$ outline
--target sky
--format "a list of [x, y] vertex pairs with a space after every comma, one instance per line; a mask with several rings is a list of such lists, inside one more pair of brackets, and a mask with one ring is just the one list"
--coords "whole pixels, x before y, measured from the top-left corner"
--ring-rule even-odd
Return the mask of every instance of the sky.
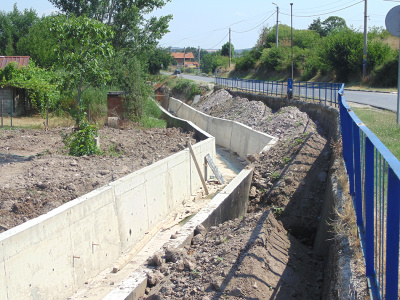
[[[163, 37], [159, 45], [163, 47], [200, 47], [204, 49], [220, 49], [222, 45], [229, 41], [229, 28], [231, 28], [231, 41], [236, 49], [246, 49], [254, 46], [263, 27], [270, 27], [276, 24], [276, 4], [279, 8], [279, 23], [290, 26], [291, 2], [293, 3], [293, 28], [298, 29], [307, 29], [314, 19], [319, 17], [322, 21], [331, 16], [339, 16], [346, 20], [347, 25], [362, 31], [364, 22], [364, 0], [358, 0], [275, 0], [275, 6], [272, 0], [173, 0], [161, 9], [154, 11], [153, 15], [159, 16], [173, 14], [173, 19], [169, 25], [170, 32]], [[376, 26], [385, 28], [385, 16], [391, 8], [400, 4], [400, 0], [367, 0], [368, 27]], [[0, 10], [7, 12], [13, 10], [13, 3], [17, 3], [18, 10], [34, 8], [39, 16], [51, 14], [57, 10], [48, 0], [0, 0], [1, 6]]]

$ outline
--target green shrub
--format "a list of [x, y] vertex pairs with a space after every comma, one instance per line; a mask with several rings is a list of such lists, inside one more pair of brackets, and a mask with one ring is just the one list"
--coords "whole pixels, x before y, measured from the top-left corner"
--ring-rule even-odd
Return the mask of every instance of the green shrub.
[[97, 135], [97, 130], [96, 126], [89, 124], [85, 117], [81, 116], [80, 117], [79, 123], [77, 131], [73, 132], [69, 135], [63, 136], [63, 141], [66, 148], [69, 148], [69, 155], [76, 156], [99, 154], [101, 153], [100, 149], [97, 147], [95, 139]]
[[374, 86], [381, 87], [396, 87], [398, 82], [397, 77], [398, 79], [398, 55], [392, 55], [392, 57], [390, 58], [382, 64], [374, 69], [371, 75], [370, 84]]

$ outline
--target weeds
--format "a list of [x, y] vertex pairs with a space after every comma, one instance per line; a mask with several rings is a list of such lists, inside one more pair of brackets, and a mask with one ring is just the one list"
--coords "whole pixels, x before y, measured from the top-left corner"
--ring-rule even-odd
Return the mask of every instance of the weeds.
[[280, 179], [280, 174], [277, 172], [273, 172], [270, 176], [272, 181], [276, 181]]

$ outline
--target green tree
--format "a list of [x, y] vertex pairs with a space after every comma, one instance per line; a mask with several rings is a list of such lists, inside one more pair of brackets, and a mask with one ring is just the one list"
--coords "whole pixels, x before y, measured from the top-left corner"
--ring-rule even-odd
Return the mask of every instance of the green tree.
[[336, 16], [330, 16], [322, 22], [321, 22], [320, 18], [313, 20], [308, 29], [316, 31], [321, 37], [325, 37], [336, 32], [340, 30], [346, 29], [347, 27], [345, 20], [343, 18]]
[[205, 53], [201, 59], [200, 66], [201, 70], [205, 73], [214, 73], [216, 69], [218, 66], [217, 62], [217, 58], [218, 54], [216, 53], [207, 53], [206, 55]]
[[165, 69], [169, 67], [171, 63], [172, 59], [171, 53], [167, 50], [162, 48], [157, 48], [149, 52], [148, 59], [147, 58], [148, 69], [149, 73], [153, 75], [158, 74], [161, 69], [163, 68]]
[[17, 52], [17, 44], [21, 38], [27, 35], [29, 30], [32, 25], [36, 23], [39, 19], [36, 13], [33, 9], [28, 10], [26, 9], [22, 12], [19, 11], [16, 4], [14, 4], [13, 11], [6, 13], [0, 10], [0, 53], [7, 55], [22, 55]]
[[76, 103], [80, 107], [83, 93], [90, 85], [104, 85], [110, 78], [109, 72], [104, 66], [104, 60], [109, 59], [113, 54], [113, 49], [110, 43], [113, 34], [109, 27], [95, 20], [84, 17], [69, 16], [67, 19], [65, 16], [59, 16], [53, 20], [55, 21], [52, 29], [58, 40], [56, 47], [56, 52], [58, 56], [57, 64], [66, 71], [63, 76], [64, 88], [70, 88], [76, 91]]
[[83, 15], [101, 22], [110, 26], [115, 33], [112, 44], [116, 50], [122, 49], [127, 47], [136, 52], [144, 51], [155, 47], [159, 39], [168, 32], [168, 24], [173, 15], [163, 16], [159, 18], [153, 16], [149, 16], [153, 10], [161, 8], [171, 0], [98, 0], [94, 1], [78, 0], [48, 0], [60, 10], [68, 15], [83, 16]]
[[17, 50], [20, 55], [27, 55], [31, 57], [39, 66], [49, 68], [54, 65], [57, 61], [57, 56], [54, 50], [58, 41], [53, 33], [55, 32], [51, 30], [54, 23], [55, 16], [42, 17], [42, 18], [30, 27], [28, 34], [22, 37], [19, 41], [17, 45]]
[[112, 66], [111, 72], [112, 76], [111, 84], [118, 87], [123, 90], [126, 94], [124, 103], [125, 113], [124, 117], [136, 121], [140, 121], [143, 115], [144, 108], [144, 104], [148, 99], [152, 91], [150, 86], [146, 84], [145, 73], [140, 62], [136, 57], [132, 56], [130, 52], [121, 50], [109, 61]]
[[226, 43], [222, 46], [221, 53], [222, 56], [229, 56], [230, 51], [229, 51], [230, 49], [229, 48], [231, 44], [231, 52], [233, 57], [234, 51], [234, 47], [232, 43], [226, 42], [228, 43]]
[[347, 27], [345, 20], [343, 18], [335, 16], [331, 16], [329, 17], [322, 22], [323, 26], [326, 33], [326, 35], [331, 34], [340, 30], [346, 29]]
[[318, 18], [313, 20], [313, 22], [309, 25], [308, 30], [312, 30], [319, 34], [321, 36], [326, 36], [322, 23], [320, 18], [318, 16]]

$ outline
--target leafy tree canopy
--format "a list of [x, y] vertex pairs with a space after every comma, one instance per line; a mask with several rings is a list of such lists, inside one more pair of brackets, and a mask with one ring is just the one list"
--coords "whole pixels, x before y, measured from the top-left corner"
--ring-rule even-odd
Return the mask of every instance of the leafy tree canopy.
[[106, 83], [110, 78], [109, 72], [104, 66], [104, 60], [108, 59], [114, 54], [110, 41], [113, 37], [113, 33], [108, 26], [103, 24], [98, 21], [84, 17], [78, 17], [72, 16], [66, 17], [61, 15], [54, 19], [53, 31], [58, 40], [56, 47], [56, 52], [58, 56], [57, 64], [66, 71], [63, 77], [64, 88], [71, 88], [76, 90], [77, 94], [76, 99], [78, 106], [81, 100], [81, 95], [90, 85], [100, 86]]
[[147, 58], [148, 64], [148, 70], [150, 74], [154, 75], [158, 73], [161, 69], [165, 69], [171, 64], [172, 58], [171, 54], [168, 50], [161, 48], [157, 48], [150, 52], [149, 51], [148, 60]]
[[229, 56], [229, 48], [231, 44], [231, 52], [233, 57], [234, 49], [234, 45], [228, 42], [226, 43], [222, 46], [221, 53], [222, 56]]
[[308, 29], [316, 31], [320, 36], [324, 37], [328, 35], [336, 32], [343, 29], [346, 29], [347, 27], [345, 20], [343, 18], [335, 16], [330, 16], [322, 22], [321, 22], [320, 18], [315, 19], [310, 25]]
[[30, 27], [38, 21], [39, 19], [35, 11], [31, 9], [29, 10], [25, 9], [24, 12], [20, 12], [17, 8], [17, 4], [14, 4], [13, 11], [7, 13], [0, 10], [0, 53], [3, 55], [18, 55], [17, 50], [17, 45], [18, 41], [28, 33]]
[[54, 33], [51, 29], [55, 21], [56, 16], [46, 16], [48, 17], [43, 17], [30, 27], [28, 34], [20, 39], [17, 45], [17, 50], [20, 55], [27, 55], [31, 57], [39, 66], [49, 68], [53, 66], [57, 61], [57, 56], [54, 50], [55, 47], [58, 42]]
[[163, 7], [169, 0], [98, 0], [94, 1], [78, 0], [48, 0], [67, 15], [84, 16], [94, 19], [110, 26], [115, 33], [112, 43], [115, 49], [129, 48], [135, 51], [142, 51], [154, 48], [160, 38], [168, 32], [168, 22], [172, 19], [172, 15], [158, 17], [145, 17], [155, 9]]

